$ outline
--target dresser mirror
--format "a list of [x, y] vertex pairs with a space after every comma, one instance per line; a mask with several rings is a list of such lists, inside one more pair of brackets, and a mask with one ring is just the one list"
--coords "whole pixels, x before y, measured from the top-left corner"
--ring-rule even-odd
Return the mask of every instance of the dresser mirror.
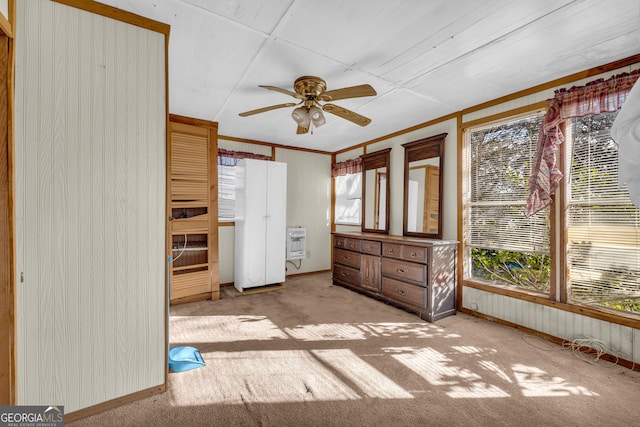
[[442, 239], [442, 202], [444, 167], [444, 144], [447, 133], [443, 133], [435, 136], [403, 144], [405, 152], [404, 177], [403, 235], [429, 238]]
[[391, 148], [388, 148], [374, 152], [362, 155], [363, 166], [362, 186], [363, 190], [362, 199], [362, 220], [361, 231], [366, 232], [389, 233], [389, 197], [390, 187], [389, 178], [390, 154]]

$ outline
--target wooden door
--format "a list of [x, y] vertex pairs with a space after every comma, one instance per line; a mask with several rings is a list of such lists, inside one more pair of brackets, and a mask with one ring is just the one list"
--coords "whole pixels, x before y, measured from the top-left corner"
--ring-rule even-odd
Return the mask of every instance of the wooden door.
[[170, 182], [169, 186], [170, 200], [170, 246], [169, 251], [171, 258], [170, 268], [171, 304], [204, 299], [219, 300], [217, 206], [217, 124], [209, 122], [170, 115]]
[[15, 402], [14, 389], [15, 373], [13, 369], [13, 364], [15, 347], [14, 314], [14, 285], [13, 272], [14, 254], [12, 245], [13, 239], [12, 223], [13, 211], [11, 188], [10, 144], [8, 121], [9, 111], [8, 107], [9, 101], [8, 95], [9, 47], [10, 42], [7, 36], [0, 32], [0, 259], [3, 259], [0, 263], [0, 334], [1, 338], [0, 355], [0, 405], [8, 406]]
[[381, 262], [379, 256], [361, 254], [361, 286], [369, 291], [378, 292], [380, 291], [381, 275]]

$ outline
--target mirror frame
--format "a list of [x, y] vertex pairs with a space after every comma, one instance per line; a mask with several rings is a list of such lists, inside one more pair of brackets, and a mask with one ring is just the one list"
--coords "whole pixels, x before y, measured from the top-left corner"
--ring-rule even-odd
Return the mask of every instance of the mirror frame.
[[[405, 150], [404, 169], [404, 187], [403, 222], [403, 236], [409, 236], [438, 239], [442, 239], [443, 231], [443, 194], [444, 172], [444, 157], [445, 139], [448, 133], [443, 133], [434, 136], [403, 144]], [[408, 231], [408, 198], [409, 176], [409, 167], [411, 162], [430, 158], [439, 157], [439, 166], [440, 170], [439, 177], [438, 225], [438, 233], [429, 233], [412, 231]]]
[[[390, 198], [390, 154], [391, 148], [384, 149], [374, 152], [361, 155], [362, 163], [362, 186], [361, 221], [361, 232], [368, 232], [388, 234], [389, 230]], [[365, 216], [366, 210], [366, 171], [368, 170], [381, 168], [379, 167], [386, 167], [386, 172], [387, 176], [385, 188], [386, 194], [386, 202], [384, 207], [385, 211], [385, 219], [384, 228], [378, 229], [370, 228], [366, 228]]]

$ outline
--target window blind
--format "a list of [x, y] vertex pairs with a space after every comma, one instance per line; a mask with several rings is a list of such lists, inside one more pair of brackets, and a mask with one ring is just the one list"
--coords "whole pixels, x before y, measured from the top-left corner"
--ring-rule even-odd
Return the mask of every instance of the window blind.
[[218, 215], [219, 221], [234, 221], [235, 217], [235, 166], [218, 164]]
[[362, 173], [350, 173], [335, 177], [336, 198], [335, 201], [335, 223], [342, 224], [357, 225], [361, 223], [361, 208], [362, 186]]
[[542, 118], [541, 113], [491, 127], [474, 129], [468, 133], [468, 176], [467, 231], [468, 245], [479, 248], [549, 254], [549, 229], [548, 208], [529, 218], [524, 217], [523, 212], [528, 194], [527, 184]]
[[569, 161], [565, 162], [565, 176], [568, 176], [566, 229], [567, 243], [569, 296], [572, 301], [605, 306], [625, 310], [640, 311], [640, 210], [633, 205], [626, 188], [618, 186], [618, 147], [610, 136], [610, 130], [617, 113], [606, 113], [572, 119], [566, 130], [567, 141], [566, 148]]

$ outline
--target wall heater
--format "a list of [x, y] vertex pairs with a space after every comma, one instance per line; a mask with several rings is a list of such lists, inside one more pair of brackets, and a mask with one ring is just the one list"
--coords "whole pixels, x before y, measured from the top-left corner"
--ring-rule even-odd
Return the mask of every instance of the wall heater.
[[302, 259], [306, 257], [306, 227], [287, 227], [286, 250], [286, 259], [289, 260], [298, 259]]

